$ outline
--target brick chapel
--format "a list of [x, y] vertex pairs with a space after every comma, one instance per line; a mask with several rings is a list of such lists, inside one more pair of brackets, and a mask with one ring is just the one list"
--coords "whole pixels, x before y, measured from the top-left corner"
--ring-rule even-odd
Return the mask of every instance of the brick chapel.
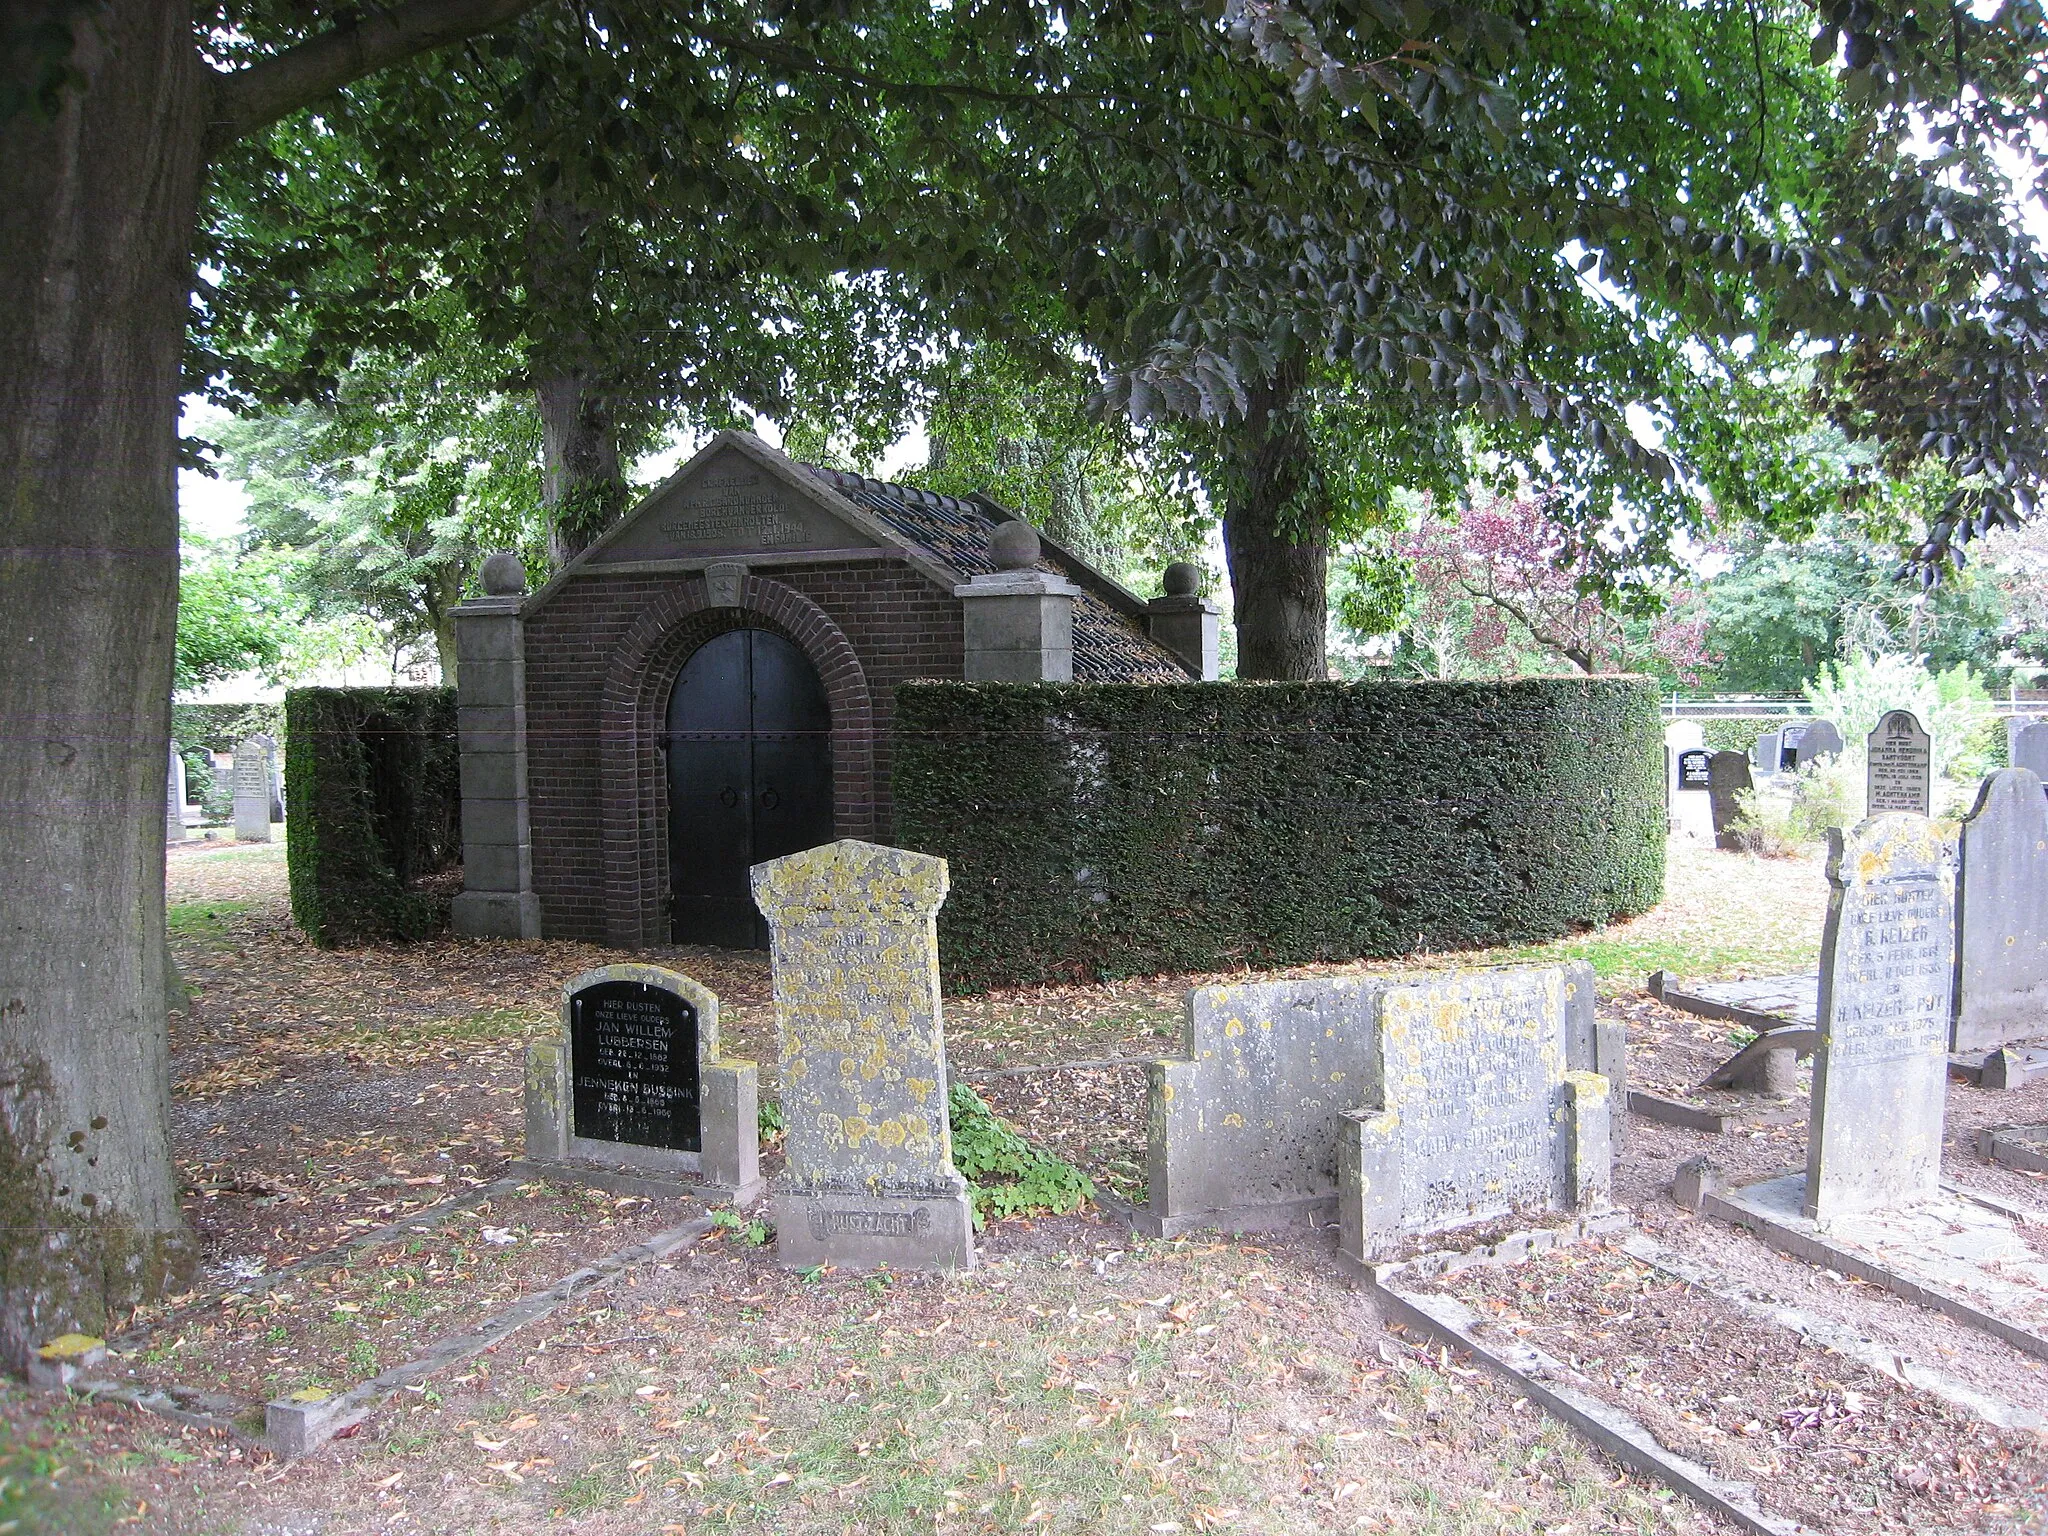
[[516, 559], [497, 555], [484, 568], [485, 595], [456, 609], [465, 889], [453, 908], [458, 933], [582, 940], [629, 948], [687, 942], [758, 948], [766, 937], [746, 884], [751, 864], [841, 837], [888, 841], [890, 732], [895, 685], [907, 680], [1144, 682], [1215, 678], [1218, 610], [1195, 594], [1192, 568], [1169, 567], [1165, 597], [1144, 601], [986, 497], [955, 498], [798, 463], [748, 433], [723, 432], [593, 545], [532, 594]]

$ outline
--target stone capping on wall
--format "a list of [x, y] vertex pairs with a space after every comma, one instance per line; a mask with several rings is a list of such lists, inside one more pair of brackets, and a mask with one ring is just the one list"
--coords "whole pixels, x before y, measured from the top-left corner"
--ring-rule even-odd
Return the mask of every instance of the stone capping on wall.
[[[749, 626], [773, 629], [799, 646], [818, 672], [831, 709], [835, 836], [866, 839], [872, 835], [873, 703], [863, 669], [847, 636], [819, 606], [790, 586], [753, 573], [743, 578], [737, 607], [713, 607], [703, 577], [678, 584], [647, 607], [606, 664], [600, 732], [600, 789], [606, 881], [605, 905], [608, 942], [628, 947], [669, 942], [662, 897], [666, 881], [666, 788], [657, 743], [664, 733], [668, 695], [685, 659], [703, 642], [722, 630]], [[595, 580], [607, 573], [599, 566], [584, 573]]]

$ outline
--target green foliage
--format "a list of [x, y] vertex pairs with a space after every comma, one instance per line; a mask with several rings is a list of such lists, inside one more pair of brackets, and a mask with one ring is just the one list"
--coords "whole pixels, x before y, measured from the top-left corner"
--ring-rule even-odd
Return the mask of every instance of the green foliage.
[[282, 745], [285, 739], [285, 712], [282, 704], [258, 703], [185, 704], [175, 702], [172, 709], [172, 737], [184, 747], [212, 752], [232, 752], [239, 742], [254, 734], [267, 734]]
[[504, 548], [520, 552], [536, 567], [543, 560], [539, 514], [539, 429], [530, 404], [497, 396], [466, 399], [458, 416], [441, 397], [416, 398], [425, 385], [404, 368], [348, 374], [333, 407], [297, 406], [229, 421], [217, 431], [220, 467], [248, 493], [249, 560], [291, 552], [287, 578], [292, 602], [314, 620], [367, 619], [393, 650], [433, 644], [445, 681], [453, 681], [452, 614], [486, 555]]
[[446, 902], [419, 884], [461, 857], [455, 690], [304, 688], [286, 694], [285, 778], [291, 811], [286, 828], [293, 921], [319, 946], [334, 947], [424, 937], [445, 923]]
[[772, 1232], [766, 1223], [758, 1219], [749, 1219], [734, 1211], [721, 1209], [711, 1212], [710, 1220], [714, 1230], [728, 1232], [750, 1246], [761, 1247], [771, 1240]]
[[1066, 1215], [1094, 1197], [1093, 1183], [1070, 1164], [1031, 1145], [1001, 1118], [967, 1085], [955, 1083], [948, 1094], [954, 1164], [970, 1183], [977, 1231], [989, 1220], [1040, 1211]]
[[1866, 736], [1885, 712], [1894, 709], [1910, 709], [1932, 738], [1933, 770], [1939, 800], [1941, 780], [1958, 787], [1971, 784], [1988, 769], [1999, 725], [1982, 682], [1966, 665], [1958, 664], [1936, 674], [1906, 656], [1859, 653], [1824, 670], [1805, 690], [1816, 714], [1833, 720], [1844, 737], [1846, 754], [1861, 769]]
[[235, 552], [185, 530], [182, 539], [174, 690], [192, 692], [247, 670], [273, 672], [282, 660], [291, 631], [292, 605], [283, 594], [289, 571], [289, 559], [273, 554], [237, 559]]
[[953, 987], [1271, 965], [1543, 939], [1647, 909], [1662, 896], [1664, 843], [1661, 730], [1654, 687], [1639, 678], [1547, 678], [1493, 682], [1123, 685], [904, 684], [898, 689], [893, 780], [897, 843], [950, 859], [951, 893], [940, 914], [941, 954]]
[[763, 1098], [757, 1102], [757, 1123], [758, 1133], [762, 1141], [771, 1142], [783, 1134], [786, 1128], [784, 1118], [778, 1100]]
[[1732, 567], [1703, 584], [1715, 686], [1724, 691], [1783, 695], [1798, 692], [1827, 665], [1856, 650], [1907, 650], [1942, 670], [1964, 661], [1987, 673], [1997, 666], [2005, 599], [1998, 583], [1973, 574], [1957, 576], [1926, 595], [1893, 580], [1900, 549], [1832, 514], [1819, 518], [1811, 532], [1794, 543], [1753, 530], [1735, 537]]

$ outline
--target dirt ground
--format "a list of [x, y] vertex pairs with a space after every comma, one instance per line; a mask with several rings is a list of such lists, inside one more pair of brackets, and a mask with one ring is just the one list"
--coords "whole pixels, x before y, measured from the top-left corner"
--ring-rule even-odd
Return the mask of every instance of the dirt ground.
[[[788, 1274], [743, 1229], [720, 1228], [399, 1397], [349, 1437], [296, 1464], [115, 1404], [54, 1401], [0, 1386], [0, 1536], [14, 1530], [312, 1536], [362, 1532], [1070, 1531], [1707, 1532], [1726, 1528], [1655, 1484], [1627, 1475], [1468, 1363], [1390, 1334], [1337, 1270], [1331, 1231], [1153, 1243], [1090, 1211], [990, 1228], [977, 1271], [947, 1280]], [[564, 980], [620, 956], [592, 946], [452, 940], [324, 954], [289, 925], [281, 846], [197, 847], [170, 852], [173, 943], [196, 1000], [173, 1020], [175, 1145], [205, 1260], [192, 1294], [135, 1320], [139, 1340], [112, 1370], [261, 1397], [352, 1382], [697, 1209], [532, 1184], [477, 1197], [520, 1149], [523, 1044], [551, 1024]], [[1671, 1444], [1759, 1487], [1765, 1505], [1823, 1531], [2048, 1529], [2040, 1438], [2005, 1433], [1595, 1244], [1525, 1266], [1460, 1278], [1458, 1293], [1550, 1353], [1568, 1357]], [[1173, 1051], [1188, 976], [1085, 987], [1031, 988], [947, 1001], [953, 1069], [1028, 1134], [1119, 1194], [1143, 1190], [1143, 1070], [1114, 1063]], [[1770, 861], [1675, 847], [1668, 902], [1646, 917], [1561, 942], [1458, 959], [1589, 958], [1601, 974], [1602, 1005], [1628, 1020], [1635, 1081], [1695, 1082], [1734, 1046], [1729, 1030], [1665, 1009], [1642, 991], [1649, 969], [1691, 977], [1770, 973], [1812, 964], [1826, 895], [1817, 860]], [[2009, 1403], [2048, 1403], [2048, 1364], [1856, 1282], [1794, 1262], [1669, 1202], [1672, 1169], [1705, 1152], [1741, 1181], [1803, 1164], [1804, 1124], [1712, 1137], [1634, 1118], [1616, 1165], [1617, 1196], [1657, 1240], [1751, 1289], [1840, 1322]], [[658, 955], [719, 993], [727, 1053], [754, 1057], [773, 1096], [773, 1029], [764, 956], [699, 950]], [[2002, 1095], [1953, 1086], [1947, 1168], [1957, 1182], [2048, 1209], [2041, 1179], [1983, 1165], [1973, 1151], [1977, 1124], [2048, 1120], [2048, 1086]], [[326, 1258], [333, 1245], [462, 1195], [472, 1202], [430, 1233]], [[258, 1300], [220, 1303], [227, 1287], [315, 1258]]]

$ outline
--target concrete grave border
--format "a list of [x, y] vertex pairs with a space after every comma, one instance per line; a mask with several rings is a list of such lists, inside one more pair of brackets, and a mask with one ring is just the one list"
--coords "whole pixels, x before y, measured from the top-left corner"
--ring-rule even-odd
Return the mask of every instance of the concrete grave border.
[[[1704, 1191], [1700, 1203], [1701, 1212], [1752, 1232], [1767, 1245], [1811, 1264], [1868, 1282], [1987, 1333], [2032, 1356], [2048, 1360], [2048, 1339], [1990, 1312], [1952, 1291], [1914, 1278], [1830, 1239], [1813, 1221], [1795, 1213], [1788, 1218], [1758, 1198], [1758, 1191], [1789, 1185], [1804, 1187], [1805, 1174], [1788, 1175], [1728, 1192]], [[2006, 1216], [1998, 1206], [1985, 1207]]]
[[1979, 1129], [1977, 1135], [1978, 1154], [1988, 1161], [2021, 1171], [2048, 1173], [2048, 1125], [2017, 1125]]
[[1525, 1343], [1481, 1340], [1472, 1330], [1479, 1316], [1452, 1297], [1407, 1291], [1392, 1285], [1374, 1285], [1371, 1289], [1383, 1317], [1472, 1358], [1554, 1418], [1569, 1426], [1614, 1460], [1665, 1485], [1756, 1536], [1817, 1536], [1812, 1527], [1771, 1514], [1758, 1505], [1753, 1485], [1725, 1481], [1699, 1463], [1666, 1449], [1642, 1423], [1622, 1410], [1572, 1384], [1578, 1372]]

